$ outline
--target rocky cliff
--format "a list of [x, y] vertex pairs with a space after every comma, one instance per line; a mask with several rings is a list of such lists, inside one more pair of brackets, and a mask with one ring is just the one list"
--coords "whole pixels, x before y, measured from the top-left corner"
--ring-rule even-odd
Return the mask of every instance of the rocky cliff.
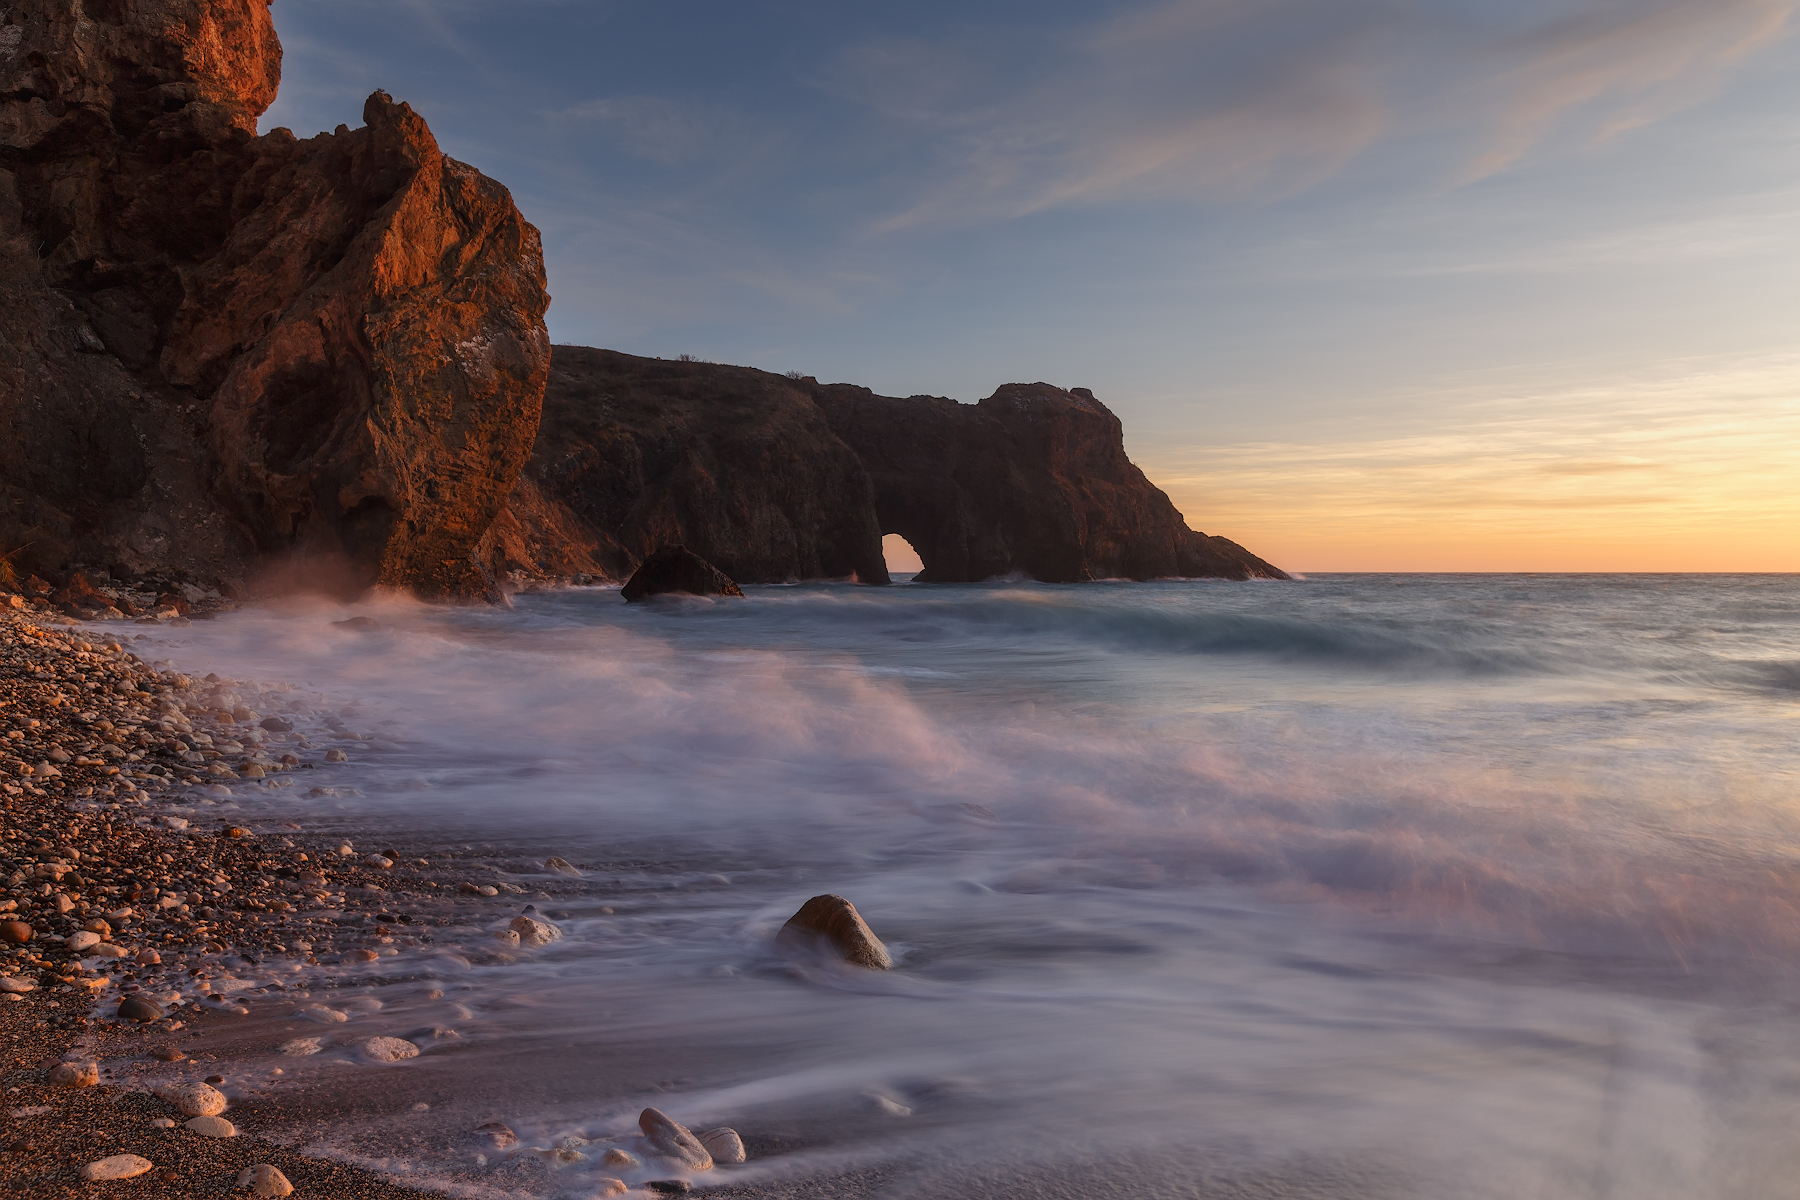
[[935, 397], [890, 398], [848, 385], [825, 385], [745, 368], [641, 358], [604, 350], [559, 346], [554, 350], [540, 439], [493, 545], [498, 567], [567, 575], [583, 571], [621, 579], [661, 544], [682, 543], [742, 583], [828, 577], [887, 581], [879, 540], [886, 532], [902, 534], [922, 556], [924, 581], [974, 581], [1017, 574], [1050, 582], [1177, 577], [1285, 578], [1282, 572], [1231, 541], [1190, 531], [1179, 512], [1125, 455], [1120, 421], [1086, 390], [1014, 384], [973, 406]]
[[1012, 384], [975, 406], [924, 396], [904, 400], [745, 369], [559, 347], [552, 367], [541, 244], [502, 186], [443, 154], [420, 116], [378, 91], [365, 104], [362, 125], [299, 141], [288, 130], [256, 131], [280, 81], [280, 51], [265, 0], [0, 0], [0, 577], [49, 576], [37, 592], [86, 596], [99, 572], [137, 581], [146, 595], [174, 595], [182, 583], [238, 589], [286, 582], [353, 593], [381, 583], [433, 596], [495, 595], [493, 570], [625, 578], [658, 546], [684, 543], [740, 582], [852, 577], [885, 583], [880, 537], [901, 532], [924, 555], [926, 580], [972, 580], [1018, 573], [1044, 580], [1281, 574], [1234, 543], [1197, 534], [1124, 455], [1118, 420], [1087, 392]]
[[0, 24], [0, 548], [20, 568], [58, 572], [77, 560], [123, 571], [239, 583], [285, 563], [353, 590], [376, 582], [447, 595], [490, 592], [477, 551], [531, 451], [549, 359], [541, 246], [502, 186], [442, 154], [419, 116], [377, 92], [363, 109], [364, 125], [301, 141], [282, 128], [257, 136], [255, 122], [276, 94], [281, 54], [264, 0], [14, 0]]

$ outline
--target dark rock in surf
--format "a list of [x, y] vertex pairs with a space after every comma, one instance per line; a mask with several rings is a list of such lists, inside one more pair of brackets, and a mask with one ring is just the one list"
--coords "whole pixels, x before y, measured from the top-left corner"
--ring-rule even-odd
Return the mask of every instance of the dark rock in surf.
[[125, 997], [120, 1003], [117, 1012], [118, 1019], [147, 1023], [162, 1019], [165, 1014], [159, 1005], [145, 997], [133, 994]]
[[813, 944], [821, 939], [831, 946], [845, 961], [857, 966], [878, 970], [891, 969], [892, 960], [884, 945], [868, 926], [851, 902], [838, 895], [828, 894], [810, 898], [777, 934], [777, 943], [786, 947]]
[[712, 1168], [713, 1160], [706, 1148], [692, 1132], [657, 1109], [645, 1108], [640, 1115], [640, 1128], [655, 1153], [659, 1156], [679, 1163], [695, 1170], [707, 1170]]
[[680, 545], [663, 546], [645, 559], [622, 589], [622, 596], [628, 603], [656, 595], [677, 593], [701, 596], [719, 596], [742, 597], [743, 593], [735, 582], [705, 560]]

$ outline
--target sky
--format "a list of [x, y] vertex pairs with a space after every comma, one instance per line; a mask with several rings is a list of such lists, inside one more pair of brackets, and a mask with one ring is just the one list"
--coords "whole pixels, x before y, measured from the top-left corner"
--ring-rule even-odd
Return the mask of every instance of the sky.
[[359, 121], [363, 97], [380, 87], [423, 114], [445, 151], [502, 181], [544, 236], [553, 341], [700, 358], [972, 402], [1010, 381], [1089, 387], [1123, 419], [1128, 452], [1199, 530], [1232, 538], [1290, 571], [1800, 571], [1800, 0], [1065, 0], [847, 5], [795, 0], [275, 0], [284, 86], [262, 125], [310, 134]]

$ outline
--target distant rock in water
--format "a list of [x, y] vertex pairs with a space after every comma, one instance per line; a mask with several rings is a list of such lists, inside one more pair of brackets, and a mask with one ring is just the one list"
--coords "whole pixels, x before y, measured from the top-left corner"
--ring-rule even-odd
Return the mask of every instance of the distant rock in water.
[[1087, 390], [1009, 383], [976, 405], [935, 397], [890, 398], [847, 384], [827, 384], [740, 367], [642, 358], [606, 350], [555, 346], [538, 443], [495, 528], [496, 570], [626, 577], [658, 546], [680, 542], [743, 584], [853, 577], [865, 583], [888, 583], [880, 541], [887, 532], [904, 535], [924, 559], [918, 582], [965, 582], [1017, 575], [1048, 582], [1189, 577], [1286, 579], [1286, 574], [1233, 542], [1192, 531], [1167, 497], [1126, 457], [1120, 421]]
[[301, 140], [282, 127], [257, 136], [257, 120], [277, 95], [281, 56], [266, 0], [172, 0], [94, 7], [57, 0], [18, 0], [0, 23], [0, 293], [0, 546], [30, 545], [21, 566], [60, 575], [77, 562], [241, 584], [292, 556], [304, 561], [295, 579], [355, 591], [380, 582], [440, 596], [492, 592], [478, 549], [532, 448], [550, 359], [540, 239], [501, 185], [443, 154], [420, 116], [377, 91], [362, 108], [363, 126]]
[[719, 596], [742, 597], [743, 593], [734, 581], [702, 558], [679, 545], [661, 547], [645, 559], [622, 589], [622, 596], [628, 602], [663, 594], [677, 593], [701, 596]]
[[892, 967], [892, 959], [884, 945], [869, 927], [851, 902], [842, 896], [827, 894], [810, 898], [777, 934], [777, 944], [792, 946], [815, 944], [821, 939], [852, 965], [884, 971]]

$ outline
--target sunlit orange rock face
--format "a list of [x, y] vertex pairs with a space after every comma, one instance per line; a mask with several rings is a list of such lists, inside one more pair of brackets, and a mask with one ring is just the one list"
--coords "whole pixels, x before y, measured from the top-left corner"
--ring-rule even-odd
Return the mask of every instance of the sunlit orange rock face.
[[476, 552], [532, 450], [549, 359], [540, 240], [502, 186], [442, 154], [421, 117], [378, 91], [364, 107], [364, 126], [299, 141], [285, 130], [254, 134], [279, 82], [280, 47], [261, 0], [22, 0], [0, 28], [0, 480], [0, 552], [30, 542], [26, 560], [54, 570], [73, 560], [243, 583], [283, 561], [351, 590], [380, 582], [434, 595], [477, 595], [493, 589]]

